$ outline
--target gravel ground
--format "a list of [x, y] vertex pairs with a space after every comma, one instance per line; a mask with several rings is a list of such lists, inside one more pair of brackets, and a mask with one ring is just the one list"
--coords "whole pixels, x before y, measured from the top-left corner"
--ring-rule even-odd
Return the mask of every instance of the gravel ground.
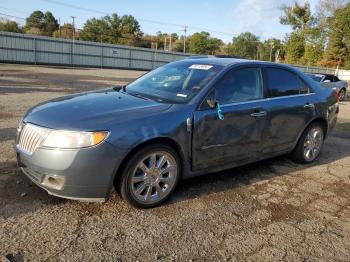
[[84, 203], [60, 199], [48, 195], [41, 189], [33, 185], [16, 167], [13, 147], [16, 128], [20, 118], [28, 108], [42, 101], [69, 93], [125, 83], [144, 73], [135, 71], [84, 69], [68, 69], [0, 64], [0, 261], [243, 261], [350, 261], [350, 102], [341, 103], [339, 124], [336, 131], [329, 137], [318, 160], [311, 165], [299, 165], [292, 162], [286, 157], [277, 158], [223, 172], [183, 181], [168, 202], [159, 208], [140, 210], [129, 207], [114, 193], [107, 203]]

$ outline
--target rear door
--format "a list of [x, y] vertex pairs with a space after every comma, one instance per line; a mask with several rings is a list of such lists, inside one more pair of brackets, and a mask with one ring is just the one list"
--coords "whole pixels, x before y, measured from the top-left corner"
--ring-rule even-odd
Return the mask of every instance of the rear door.
[[265, 86], [268, 91], [269, 102], [267, 108], [267, 115], [266, 119], [267, 123], [267, 127], [264, 134], [263, 145], [263, 153], [277, 153], [291, 150], [294, 146], [300, 132], [304, 129], [308, 122], [312, 120], [315, 113], [315, 107], [313, 103], [315, 95], [310, 87], [294, 72], [285, 68], [279, 67], [267, 66], [263, 68], [264, 76], [264, 80]]
[[261, 146], [261, 137], [265, 127], [266, 113], [261, 71], [260, 67], [243, 67], [245, 68], [234, 69], [225, 74], [215, 85], [209, 96], [214, 98], [218, 101], [224, 117], [222, 120], [219, 119], [217, 109], [210, 109], [205, 100], [202, 108], [194, 113], [194, 125], [192, 149], [192, 160], [194, 170], [202, 169], [212, 167], [222, 167], [233, 166], [246, 159], [254, 159], [259, 157]]

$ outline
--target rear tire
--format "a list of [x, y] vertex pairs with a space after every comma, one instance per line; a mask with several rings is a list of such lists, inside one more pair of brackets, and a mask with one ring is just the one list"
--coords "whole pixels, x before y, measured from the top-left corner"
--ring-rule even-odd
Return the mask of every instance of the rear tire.
[[308, 126], [300, 138], [292, 154], [293, 161], [300, 163], [304, 163], [304, 164], [313, 162], [319, 155], [323, 145], [324, 139], [324, 131], [321, 123], [315, 122]]
[[115, 185], [117, 191], [121, 196], [125, 200], [134, 207], [143, 208], [149, 208], [159, 205], [168, 199], [175, 188], [179, 180], [181, 172], [181, 164], [178, 155], [174, 149], [169, 146], [160, 144], [152, 144], [141, 149], [129, 158], [120, 176]]
[[346, 94], [346, 90], [343, 88], [339, 91], [338, 95], [339, 99], [339, 101], [343, 101], [345, 98]]

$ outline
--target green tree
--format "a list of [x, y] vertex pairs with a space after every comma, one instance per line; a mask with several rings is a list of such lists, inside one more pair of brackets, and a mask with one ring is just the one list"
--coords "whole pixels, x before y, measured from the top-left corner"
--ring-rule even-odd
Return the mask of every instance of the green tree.
[[48, 36], [52, 36], [54, 31], [58, 29], [59, 26], [57, 21], [51, 12], [46, 12], [45, 15], [42, 11], [38, 10], [32, 13], [26, 20], [25, 29], [26, 33], [35, 34], [45, 35]]
[[25, 31], [27, 32], [31, 30], [33, 28], [37, 29], [41, 32], [43, 31], [45, 26], [44, 23], [44, 15], [42, 11], [38, 10], [36, 11], [34, 11], [27, 19], [26, 17]]
[[349, 0], [319, 0], [319, 2], [317, 6], [316, 7], [316, 17], [317, 23], [319, 28], [323, 30], [328, 30], [330, 25], [331, 19], [333, 17], [337, 10], [344, 8], [347, 3], [349, 3]]
[[22, 33], [22, 29], [18, 24], [17, 22], [6, 19], [0, 19], [0, 31], [13, 32], [18, 33]]
[[259, 47], [259, 59], [262, 60], [266, 61], [279, 62], [284, 58], [283, 53], [284, 55], [284, 46], [281, 40], [280, 39], [270, 38], [261, 43]]
[[84, 25], [83, 29], [81, 33], [81, 39], [84, 40], [89, 41], [98, 42], [102, 41], [106, 43], [116, 43], [118, 39], [119, 35], [120, 34], [113, 34], [107, 20], [103, 18], [102, 19], [90, 18], [92, 19], [88, 19]]
[[342, 9], [338, 10], [335, 14], [330, 25], [329, 40], [326, 53], [326, 58], [331, 61], [339, 65], [350, 69], [350, 4]]
[[254, 59], [258, 58], [257, 56], [258, 52], [258, 48], [261, 43], [259, 40], [259, 37], [249, 32], [244, 32], [246, 33], [242, 33], [236, 37], [234, 37], [232, 43], [227, 46], [227, 50], [226, 50], [229, 55], [237, 56], [249, 59]]
[[282, 6], [283, 15], [280, 18], [280, 23], [284, 25], [290, 25], [294, 31], [286, 37], [285, 44], [285, 62], [293, 64], [305, 64], [312, 65], [322, 58], [323, 48], [325, 42], [321, 32], [316, 26], [316, 20], [311, 12], [310, 4], [308, 2], [302, 5], [296, 2], [291, 6]]
[[179, 46], [178, 44], [180, 40], [178, 35], [175, 33], [170, 33], [172, 34], [166, 33], [162, 33], [161, 31], [157, 31], [156, 35], [146, 35], [142, 37], [142, 39], [148, 41], [149, 43], [150, 44], [144, 43], [144, 45], [150, 45], [151, 42], [151, 48], [156, 49], [164, 50], [165, 48], [164, 43], [166, 38], [167, 45], [166, 49], [169, 50], [170, 48], [170, 37], [171, 39], [171, 50], [174, 51], [179, 51]]
[[219, 52], [220, 48], [223, 44], [222, 40], [215, 38], [211, 37], [209, 33], [207, 32], [197, 32], [192, 35], [189, 39], [189, 49], [190, 53], [197, 54], [207, 54], [214, 55], [218, 50]]
[[44, 15], [43, 21], [44, 33], [44, 34], [48, 36], [52, 36], [54, 31], [56, 31], [57, 30], [59, 26], [57, 21], [51, 12], [46, 12]]
[[284, 14], [280, 17], [280, 23], [284, 25], [288, 25], [292, 26], [293, 30], [303, 30], [309, 28], [314, 24], [315, 20], [311, 13], [311, 10], [310, 5], [308, 2], [303, 5], [301, 5], [297, 2], [295, 2], [293, 6], [291, 6], [285, 5], [281, 8]]
[[141, 38], [143, 33], [141, 32], [139, 23], [134, 17], [129, 15], [125, 15], [121, 17], [115, 13], [110, 16], [106, 16], [99, 19], [93, 18], [87, 20], [80, 35], [82, 40], [85, 40], [98, 42], [102, 41], [108, 43], [117, 44], [136, 45]]
[[315, 45], [308, 43], [306, 43], [304, 48], [304, 52], [303, 57], [301, 57], [299, 62], [302, 64], [310, 66], [316, 66], [321, 59], [322, 61], [323, 51], [323, 45]]
[[[60, 38], [68, 39], [72, 39], [73, 37], [73, 25], [69, 23], [64, 23], [59, 29], [54, 32], [53, 33], [53, 37]], [[77, 38], [77, 35], [75, 31], [75, 38]]]
[[185, 51], [188, 51], [188, 48], [190, 44], [190, 38], [188, 37], [187, 36], [185, 40], [184, 37], [185, 36], [180, 36], [174, 43], [173, 47], [173, 51], [179, 52], [183, 52], [184, 50], [184, 39], [185, 41], [186, 48], [187, 50]]
[[298, 64], [300, 60], [303, 56], [305, 51], [305, 39], [303, 35], [301, 34], [296, 32], [292, 32], [287, 38], [287, 40], [285, 46], [286, 55], [285, 56], [285, 62], [291, 64]]

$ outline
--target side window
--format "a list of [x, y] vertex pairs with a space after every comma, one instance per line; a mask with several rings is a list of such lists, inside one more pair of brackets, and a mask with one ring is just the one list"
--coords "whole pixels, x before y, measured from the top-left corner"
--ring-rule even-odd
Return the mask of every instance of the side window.
[[278, 97], [285, 96], [302, 94], [309, 93], [309, 89], [305, 83], [300, 79], [298, 75], [286, 70], [278, 68], [266, 68], [266, 76], [267, 84], [271, 97]]
[[340, 81], [338, 77], [336, 76], [334, 76], [334, 82], [336, 82]]
[[242, 102], [259, 99], [263, 98], [262, 80], [260, 68], [246, 68], [236, 70], [226, 73], [215, 85], [216, 100], [221, 104], [228, 104], [238, 102]]
[[303, 81], [299, 79], [299, 80], [301, 83], [300, 95], [301, 94], [306, 94], [310, 93], [310, 90], [308, 86]]
[[326, 75], [325, 80], [324, 78], [324, 82], [326, 80], [330, 80], [328, 81], [333, 82], [333, 77], [329, 75]]

